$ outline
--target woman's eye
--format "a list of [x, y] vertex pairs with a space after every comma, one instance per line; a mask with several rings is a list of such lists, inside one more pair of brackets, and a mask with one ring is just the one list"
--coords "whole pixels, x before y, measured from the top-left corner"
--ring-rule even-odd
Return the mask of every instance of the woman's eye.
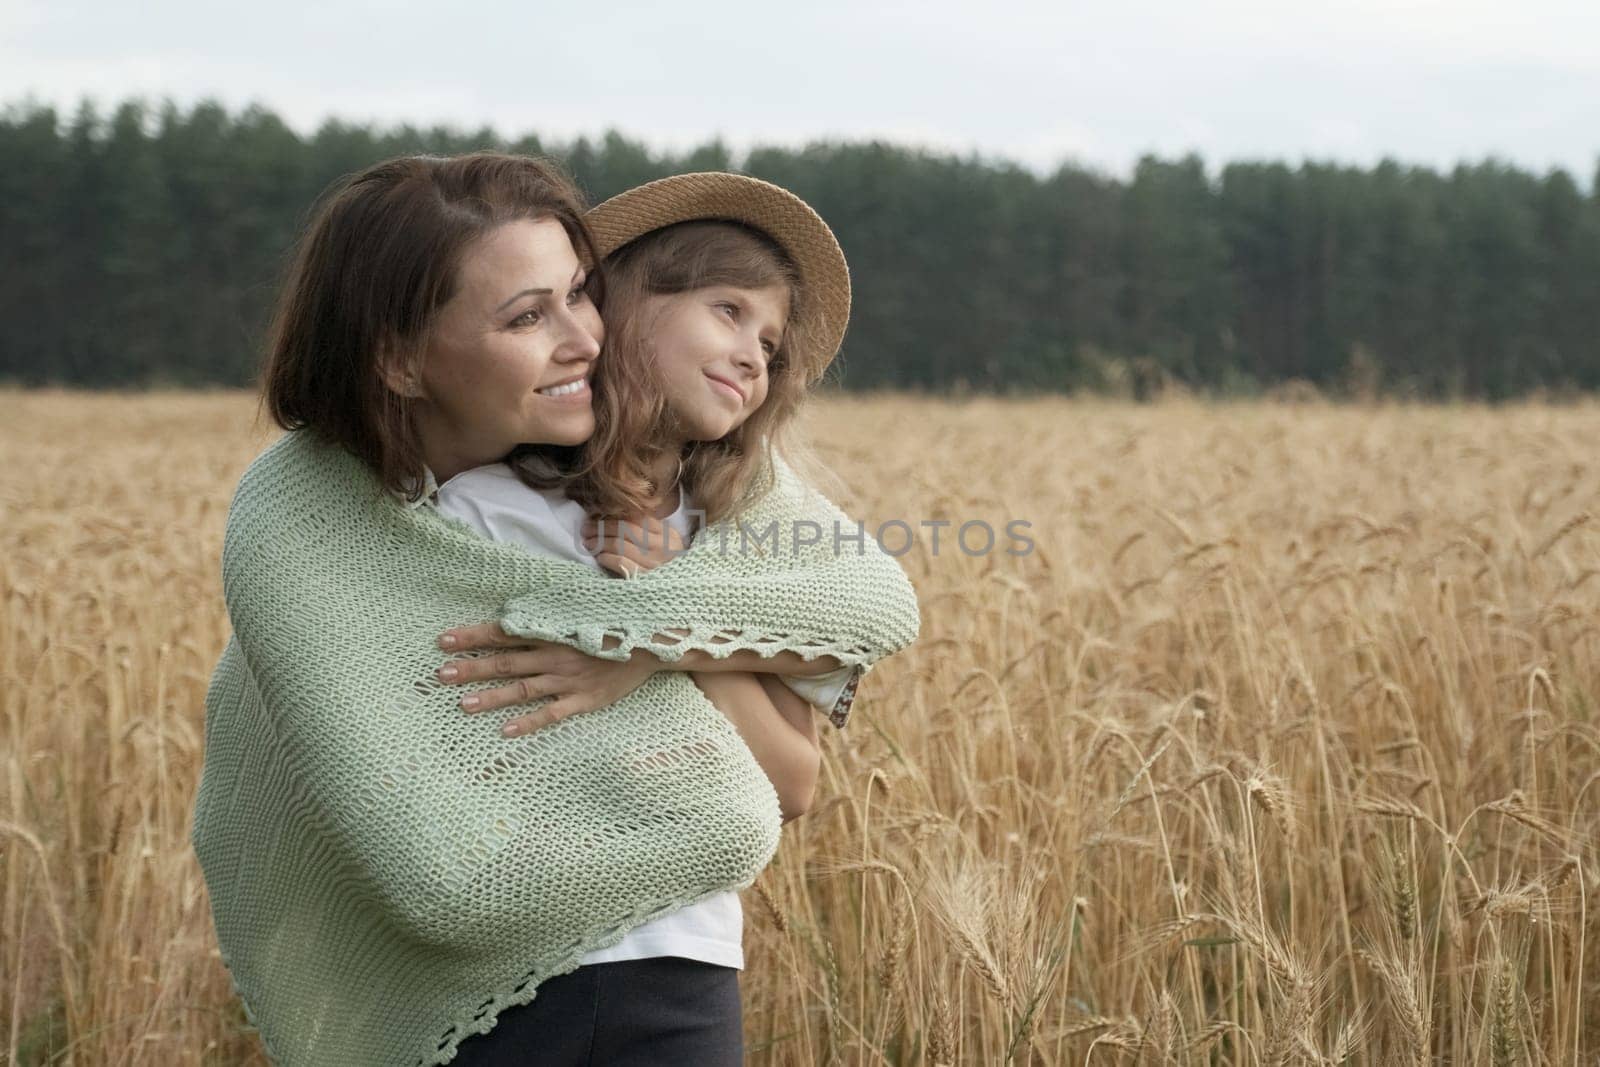
[[568, 295], [568, 306], [576, 306], [581, 303], [585, 295], [583, 287], [580, 285], [572, 290]]
[[735, 304], [723, 302], [716, 305], [719, 309], [725, 312], [730, 318], [737, 319], [738, 315], [738, 308]]
[[770, 363], [776, 354], [777, 346], [770, 341], [762, 340], [762, 348]]
[[540, 315], [538, 309], [530, 309], [515, 317], [510, 324], [515, 327], [526, 326], [532, 326], [538, 322]]

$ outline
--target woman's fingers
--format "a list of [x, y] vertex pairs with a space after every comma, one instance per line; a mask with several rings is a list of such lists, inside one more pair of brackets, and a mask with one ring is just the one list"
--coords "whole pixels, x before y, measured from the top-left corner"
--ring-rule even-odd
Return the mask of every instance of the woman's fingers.
[[506, 634], [497, 621], [477, 625], [453, 628], [439, 635], [438, 646], [451, 651], [470, 651], [486, 648], [525, 648], [543, 646], [546, 642]]
[[546, 698], [558, 694], [564, 687], [562, 679], [548, 674], [536, 677], [520, 679], [510, 684], [465, 695], [459, 700], [459, 706], [469, 714], [495, 710]]
[[544, 706], [519, 716], [503, 725], [502, 732], [506, 736], [514, 736], [558, 722], [573, 715], [591, 712], [611, 705], [638, 687], [654, 672], [653, 657], [641, 657], [620, 661], [605, 660], [583, 657], [562, 681], [559, 695]]
[[442, 683], [451, 684], [528, 676], [547, 673], [561, 661], [561, 655], [544, 648], [504, 651], [482, 657], [454, 659], [437, 669], [436, 676]]
[[502, 737], [516, 737], [553, 724], [587, 709], [568, 702], [557, 700], [536, 711], [509, 720], [501, 726]]

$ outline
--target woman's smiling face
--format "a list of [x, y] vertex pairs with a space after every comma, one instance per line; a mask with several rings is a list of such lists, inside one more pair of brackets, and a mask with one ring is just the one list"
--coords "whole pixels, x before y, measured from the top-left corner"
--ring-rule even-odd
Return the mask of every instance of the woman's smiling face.
[[718, 440], [739, 427], [765, 401], [768, 388], [768, 365], [780, 346], [789, 312], [790, 296], [787, 285], [753, 289], [730, 286], [712, 286], [675, 294], [649, 296], [641, 311], [662, 391], [677, 430], [685, 442]]
[[588, 381], [604, 335], [600, 314], [584, 289], [585, 273], [563, 226], [552, 218], [512, 220], [494, 229], [468, 247], [459, 266], [455, 293], [439, 312], [421, 365], [418, 422], [427, 461], [440, 482], [463, 470], [499, 460], [518, 444], [581, 444], [594, 432], [594, 418]]

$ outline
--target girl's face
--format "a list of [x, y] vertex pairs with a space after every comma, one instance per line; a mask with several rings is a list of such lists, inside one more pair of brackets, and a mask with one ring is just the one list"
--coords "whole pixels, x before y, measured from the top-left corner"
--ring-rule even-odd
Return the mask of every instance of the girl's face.
[[438, 314], [420, 372], [418, 415], [426, 460], [440, 482], [468, 468], [498, 461], [519, 443], [577, 445], [591, 437], [595, 426], [588, 381], [604, 335], [600, 314], [584, 290], [585, 272], [561, 223], [547, 218], [511, 220], [488, 233], [466, 251], [459, 269], [456, 292]]
[[790, 296], [787, 285], [759, 289], [713, 286], [670, 295], [648, 297], [640, 311], [647, 326], [647, 347], [653, 352], [666, 401], [686, 442], [718, 440], [737, 429], [767, 399], [768, 365], [781, 343], [789, 312]]

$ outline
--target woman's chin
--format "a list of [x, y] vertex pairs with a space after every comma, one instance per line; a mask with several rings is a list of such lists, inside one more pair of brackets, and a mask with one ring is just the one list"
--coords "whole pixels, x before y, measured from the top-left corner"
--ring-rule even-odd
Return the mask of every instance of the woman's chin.
[[572, 418], [564, 419], [556, 426], [546, 426], [543, 434], [539, 435], [539, 440], [547, 445], [581, 445], [595, 435], [595, 420], [594, 411], [583, 411], [581, 418], [575, 412]]

